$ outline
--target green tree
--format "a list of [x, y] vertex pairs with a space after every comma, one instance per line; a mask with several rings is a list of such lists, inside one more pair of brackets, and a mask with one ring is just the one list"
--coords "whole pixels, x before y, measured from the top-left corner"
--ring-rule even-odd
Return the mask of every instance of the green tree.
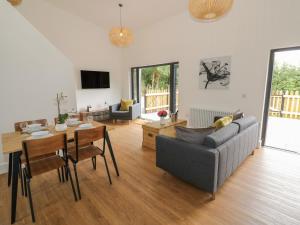
[[272, 90], [275, 91], [279, 90], [286, 91], [300, 91], [300, 67], [295, 66], [286, 64], [280, 65], [278, 64], [279, 63], [275, 64], [274, 69], [272, 84]]
[[158, 89], [166, 89], [169, 87], [170, 77], [170, 67], [168, 64], [167, 66], [163, 66], [153, 67], [143, 68], [141, 72], [142, 80], [142, 91], [144, 92], [147, 87], [149, 88]]

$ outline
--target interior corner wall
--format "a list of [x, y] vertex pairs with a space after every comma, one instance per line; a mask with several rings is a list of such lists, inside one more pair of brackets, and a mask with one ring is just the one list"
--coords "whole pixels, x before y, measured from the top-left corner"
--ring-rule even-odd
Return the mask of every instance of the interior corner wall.
[[[17, 7], [18, 11], [66, 56], [70, 59], [75, 66], [76, 72], [75, 77], [76, 85], [77, 107], [79, 111], [86, 109], [88, 104], [95, 108], [104, 106], [104, 103], [113, 104], [119, 102], [122, 96], [122, 77], [121, 73], [122, 55], [122, 50], [114, 46], [110, 43], [107, 31], [92, 23], [68, 12], [56, 7], [47, 1], [26, 0], [21, 5]], [[81, 89], [80, 70], [110, 71], [110, 89], [99, 89], [85, 90]]]
[[[195, 21], [187, 12], [167, 19], [136, 33], [135, 42], [124, 54], [123, 72], [124, 76], [123, 96], [129, 96], [129, 75], [131, 67], [179, 61], [179, 113], [181, 117], [188, 118], [191, 106], [217, 110], [227, 110], [234, 111], [239, 109], [250, 115], [255, 115], [258, 119], [262, 120], [265, 90], [270, 50], [276, 48], [295, 46], [300, 46], [300, 30], [295, 28], [299, 26], [300, 16], [298, 10], [300, 6], [300, 1], [290, 0], [283, 1], [277, 0], [246, 0], [244, 1], [235, 1], [232, 9], [227, 15], [215, 22], [203, 22]], [[200, 89], [199, 77], [200, 61], [202, 59], [221, 56], [232, 56], [232, 71], [230, 88], [226, 90], [206, 90]]]
[[[14, 131], [14, 122], [19, 121], [41, 118], [46, 118], [51, 123], [57, 114], [57, 107], [55, 103], [56, 93], [62, 91], [68, 96], [68, 100], [63, 106], [63, 110], [68, 111], [76, 107], [75, 87], [74, 76], [75, 71], [72, 62], [67, 58], [56, 48], [40, 33], [13, 7], [6, 1], [0, 1], [0, 26], [1, 30], [0, 41], [0, 102], [1, 106], [0, 127], [0, 133]], [[7, 171], [7, 164], [4, 158], [1, 150], [0, 151], [0, 173]], [[0, 149], [2, 148], [1, 139], [0, 141]]]

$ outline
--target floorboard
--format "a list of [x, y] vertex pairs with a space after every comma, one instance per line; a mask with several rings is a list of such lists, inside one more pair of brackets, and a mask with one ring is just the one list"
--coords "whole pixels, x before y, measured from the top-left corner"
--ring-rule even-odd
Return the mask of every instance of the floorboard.
[[[184, 182], [161, 170], [155, 166], [155, 151], [142, 148], [142, 130], [140, 125], [133, 123], [123, 123], [115, 125], [115, 129], [110, 132], [111, 139], [120, 169], [120, 177], [116, 176], [111, 160], [108, 161], [113, 184], [109, 185], [105, 170], [104, 164], [101, 158], [97, 158], [97, 171], [92, 170], [92, 161], [88, 160], [78, 164], [78, 170], [82, 194], [82, 200], [75, 204], [69, 183], [59, 183], [56, 171], [50, 172], [34, 178], [32, 182], [33, 201], [36, 214], [36, 224], [51, 225], [63, 225], [68, 224], [77, 225], [169, 225], [253, 225], [264, 224], [289, 225], [300, 224], [300, 155], [274, 150], [257, 150], [254, 156], [250, 156], [234, 174], [228, 180], [216, 195], [216, 201], [210, 201], [210, 195]], [[7, 175], [0, 175], [0, 225], [10, 224], [10, 190], [7, 186]], [[17, 209], [17, 225], [32, 224], [27, 200], [19, 194]]]

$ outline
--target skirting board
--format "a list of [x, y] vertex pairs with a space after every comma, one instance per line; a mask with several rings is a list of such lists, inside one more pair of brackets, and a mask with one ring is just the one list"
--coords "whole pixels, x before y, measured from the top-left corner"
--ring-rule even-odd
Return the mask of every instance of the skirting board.
[[8, 172], [8, 163], [7, 162], [3, 162], [1, 163], [0, 164], [0, 174], [4, 174]]

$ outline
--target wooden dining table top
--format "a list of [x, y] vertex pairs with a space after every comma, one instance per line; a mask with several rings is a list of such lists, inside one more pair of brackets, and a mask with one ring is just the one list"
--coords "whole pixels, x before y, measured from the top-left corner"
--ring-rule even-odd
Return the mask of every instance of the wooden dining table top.
[[[31, 135], [27, 133], [17, 132], [11, 132], [9, 133], [4, 133], [1, 135], [2, 141], [2, 150], [4, 154], [7, 154], [17, 152], [21, 150], [22, 150], [22, 142], [30, 137]], [[47, 127], [51, 134], [57, 134], [66, 133], [67, 135], [67, 139], [70, 140], [74, 139], [74, 133], [78, 126], [71, 127], [67, 127], [67, 131], [57, 131], [55, 130], [55, 126], [51, 125]], [[90, 122], [92, 123], [94, 127], [105, 126], [105, 124], [98, 122], [94, 121]], [[106, 126], [108, 131], [114, 129], [110, 126]]]

